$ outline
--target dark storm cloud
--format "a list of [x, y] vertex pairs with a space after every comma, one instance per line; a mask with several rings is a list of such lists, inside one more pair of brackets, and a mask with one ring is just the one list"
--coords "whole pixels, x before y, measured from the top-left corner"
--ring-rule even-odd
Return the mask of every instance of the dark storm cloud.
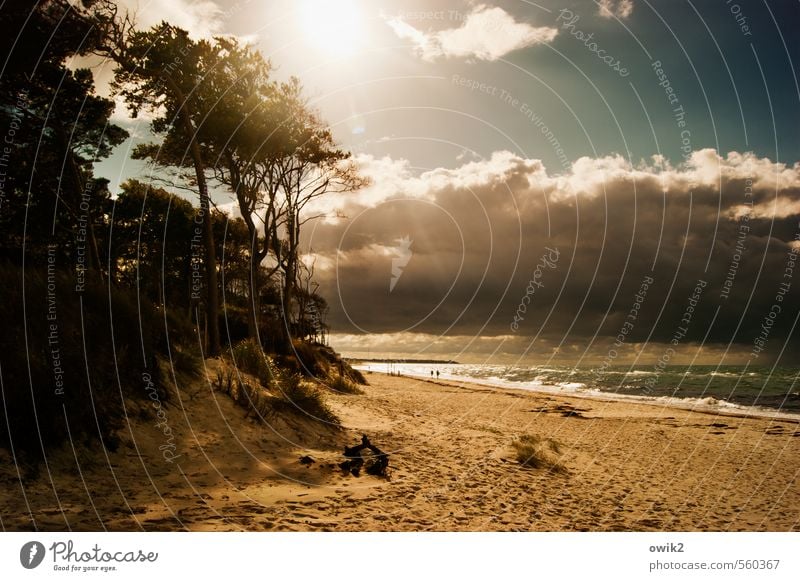
[[[800, 217], [800, 169], [733, 152], [722, 158], [711, 150], [695, 152], [687, 165], [676, 168], [659, 158], [633, 168], [620, 157], [577, 160], [568, 175], [550, 176], [541, 163], [498, 151], [492, 158], [451, 170], [439, 169], [415, 177], [402, 162], [361, 157], [360, 164], [375, 184], [343, 205], [348, 219], [317, 224], [308, 238], [318, 258], [317, 276], [331, 304], [330, 323], [336, 332], [396, 333], [406, 331], [431, 334], [536, 337], [551, 346], [607, 342], [625, 327], [625, 342], [698, 343], [737, 343], [746, 348], [763, 333], [763, 323], [777, 301], [781, 311], [770, 323], [767, 352], [783, 346], [796, 317], [800, 272], [787, 271]], [[410, 253], [402, 252], [402, 238], [411, 239]], [[780, 300], [782, 282], [791, 285]], [[643, 280], [653, 280], [642, 294]], [[393, 273], [398, 280], [389, 292]]]

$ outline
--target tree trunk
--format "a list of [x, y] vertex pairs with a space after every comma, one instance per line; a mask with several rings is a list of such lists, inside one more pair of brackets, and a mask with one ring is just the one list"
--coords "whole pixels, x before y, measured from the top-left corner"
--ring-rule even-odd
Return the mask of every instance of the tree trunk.
[[248, 281], [248, 295], [249, 300], [248, 317], [248, 333], [250, 338], [259, 342], [259, 333], [258, 324], [260, 307], [258, 281], [258, 277], [260, 265], [260, 257], [259, 253], [257, 231], [251, 229], [250, 265]]
[[294, 288], [296, 277], [297, 246], [295, 243], [294, 224], [292, 219], [287, 226], [289, 241], [289, 246], [286, 258], [286, 267], [284, 273], [285, 276], [282, 301], [282, 307], [283, 323], [281, 327], [281, 334], [284, 345], [283, 346], [287, 353], [291, 350], [292, 341], [291, 328], [291, 308]]
[[204, 168], [198, 144], [192, 139], [191, 153], [195, 167], [200, 195], [200, 204], [203, 214], [204, 242], [206, 258], [205, 263], [207, 295], [206, 306], [206, 314], [208, 333], [207, 356], [214, 357], [220, 354], [218, 279], [216, 268], [216, 251], [215, 247], [209, 195], [204, 173]]
[[185, 106], [180, 108], [179, 116], [190, 143], [189, 151], [195, 171], [203, 218], [206, 280], [206, 321], [208, 333], [208, 338], [206, 348], [206, 355], [212, 357], [219, 355], [220, 350], [218, 280], [216, 268], [216, 253], [208, 187], [205, 175], [205, 169], [199, 145], [195, 138], [195, 128], [186, 109], [186, 99], [179, 87], [166, 76], [176, 99]]

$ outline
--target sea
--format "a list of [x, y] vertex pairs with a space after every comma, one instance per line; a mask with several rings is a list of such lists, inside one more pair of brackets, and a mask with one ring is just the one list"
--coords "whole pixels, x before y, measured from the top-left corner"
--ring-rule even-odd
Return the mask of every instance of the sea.
[[438, 378], [485, 384], [510, 389], [519, 389], [550, 393], [635, 401], [710, 411], [733, 412], [757, 415], [772, 415], [776, 412], [800, 416], [800, 367], [690, 366], [670, 366], [660, 370], [651, 366], [612, 366], [601, 370], [597, 368], [579, 368], [555, 365], [537, 366], [512, 366], [481, 364], [398, 362], [366, 362], [355, 366], [363, 371], [389, 373], [431, 379], [431, 371], [440, 373]]

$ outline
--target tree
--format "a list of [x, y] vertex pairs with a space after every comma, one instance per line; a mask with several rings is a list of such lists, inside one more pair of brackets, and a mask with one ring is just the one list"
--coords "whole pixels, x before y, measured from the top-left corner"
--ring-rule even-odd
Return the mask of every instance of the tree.
[[[264, 261], [271, 256], [275, 260], [265, 277], [281, 274], [283, 350], [289, 350], [295, 291], [297, 286], [301, 227], [312, 218], [307, 211], [312, 201], [325, 194], [350, 192], [366, 184], [350, 160], [350, 154], [338, 148], [329, 129], [302, 96], [301, 86], [295, 78], [281, 84], [270, 80], [271, 65], [260, 53], [231, 39], [217, 38], [212, 41], [192, 41], [185, 30], [163, 23], [145, 32], [135, 31], [128, 17], [119, 17], [114, 3], [101, 0], [100, 22], [105, 23], [106, 53], [118, 63], [116, 84], [135, 116], [143, 106], [161, 113], [152, 126], [162, 141], [137, 147], [135, 157], [150, 159], [161, 167], [193, 168], [195, 185], [199, 191], [206, 235], [206, 272], [215, 277], [215, 258], [206, 169], [234, 194], [249, 234], [248, 327], [251, 337], [258, 336], [260, 281]], [[209, 323], [217, 321], [211, 313], [217, 311], [216, 285], [208, 278]]]
[[102, 31], [103, 41], [95, 52], [112, 59], [117, 64], [114, 86], [124, 98], [132, 115], [136, 117], [141, 110], [147, 109], [159, 115], [152, 123], [153, 132], [183, 145], [183, 157], [190, 160], [199, 197], [202, 227], [206, 281], [206, 316], [208, 328], [207, 355], [216, 356], [220, 350], [218, 281], [209, 189], [206, 174], [207, 167], [201, 149], [196, 126], [208, 113], [202, 101], [194, 95], [203, 75], [201, 60], [202, 45], [192, 40], [187, 31], [164, 22], [146, 31], [135, 30], [133, 21], [126, 15], [120, 17], [116, 3], [104, 0], [94, 5], [93, 12], [98, 28]]
[[315, 259], [309, 261], [299, 260], [298, 277], [298, 285], [295, 293], [297, 305], [297, 315], [296, 332], [299, 338], [306, 339], [319, 343], [326, 343], [327, 327], [326, 320], [329, 309], [328, 304], [324, 297], [319, 294], [319, 285], [314, 279]]
[[136, 287], [155, 304], [163, 307], [185, 305], [191, 295], [192, 273], [191, 239], [193, 234], [196, 211], [189, 202], [160, 188], [156, 188], [136, 180], [129, 180], [121, 185], [121, 192], [113, 204], [109, 242], [110, 274], [115, 282], [128, 287]]
[[217, 57], [208, 59], [216, 63], [209, 71], [204, 95], [213, 106], [212, 113], [200, 129], [206, 144], [216, 154], [215, 177], [233, 191], [250, 235], [249, 327], [254, 338], [258, 328], [259, 300], [258, 277], [265, 259], [271, 254], [275, 261], [267, 276], [280, 272], [283, 276], [281, 309], [283, 337], [281, 351], [287, 351], [291, 343], [293, 296], [299, 281], [299, 251], [301, 226], [315, 217], [304, 213], [312, 201], [325, 194], [349, 192], [365, 185], [366, 181], [358, 176], [355, 166], [349, 162], [350, 154], [337, 148], [331, 132], [304, 99], [299, 81], [294, 78], [285, 83], [274, 83], [269, 80], [270, 66], [259, 54], [228, 39], [216, 39]]
[[271, 167], [268, 161], [283, 153], [284, 143], [279, 123], [272, 106], [272, 96], [276, 88], [270, 78], [271, 64], [259, 53], [233, 39], [219, 38], [203, 44], [206, 65], [204, 81], [200, 89], [204, 101], [208, 104], [209, 112], [199, 128], [200, 136], [214, 161], [213, 168], [215, 179], [233, 193], [249, 235], [248, 252], [250, 259], [248, 282], [248, 335], [257, 340], [259, 333], [260, 294], [262, 263], [269, 253], [271, 228], [264, 228], [262, 237], [258, 221], [268, 225], [275, 217], [277, 189], [264, 173]]
[[300, 234], [303, 224], [320, 216], [306, 212], [313, 201], [324, 195], [352, 192], [368, 184], [368, 180], [360, 176], [355, 165], [350, 161], [351, 154], [338, 148], [330, 130], [315, 111], [309, 108], [302, 94], [301, 86], [295, 79], [283, 85], [278, 97], [283, 103], [282, 109], [288, 122], [288, 142], [291, 152], [276, 161], [276, 174], [283, 197], [283, 206], [279, 213], [283, 216], [283, 224], [272, 224], [276, 229], [282, 226], [283, 236], [273, 235], [275, 257], [283, 275], [282, 304], [283, 326], [289, 346], [289, 334], [292, 326], [293, 296], [299, 282]]
[[[66, 59], [77, 54], [85, 54], [97, 46], [99, 38], [85, 13], [65, 0], [49, 0], [32, 7], [13, 3], [0, 12], [3, 29], [10, 32], [1, 39], [7, 55], [0, 98], [0, 118], [8, 133], [4, 151], [3, 191], [5, 198], [0, 219], [7, 228], [4, 251], [12, 259], [17, 250], [25, 247], [27, 254], [40, 259], [47, 244], [57, 244], [63, 258], [71, 257], [80, 275], [86, 267], [102, 279], [102, 265], [96, 231], [105, 219], [98, 211], [108, 194], [104, 181], [94, 180], [92, 163], [109, 155], [112, 149], [127, 137], [127, 131], [109, 122], [114, 102], [95, 95], [92, 74], [88, 69], [69, 70], [65, 65]], [[40, 171], [45, 166], [52, 171]]]

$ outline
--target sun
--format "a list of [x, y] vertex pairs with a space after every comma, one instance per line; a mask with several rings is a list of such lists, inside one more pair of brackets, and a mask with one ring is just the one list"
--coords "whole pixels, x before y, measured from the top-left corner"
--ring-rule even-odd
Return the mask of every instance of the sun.
[[364, 40], [364, 24], [362, 14], [355, 0], [302, 0], [299, 13], [300, 26], [307, 44], [323, 53], [338, 57], [352, 56], [358, 49]]

